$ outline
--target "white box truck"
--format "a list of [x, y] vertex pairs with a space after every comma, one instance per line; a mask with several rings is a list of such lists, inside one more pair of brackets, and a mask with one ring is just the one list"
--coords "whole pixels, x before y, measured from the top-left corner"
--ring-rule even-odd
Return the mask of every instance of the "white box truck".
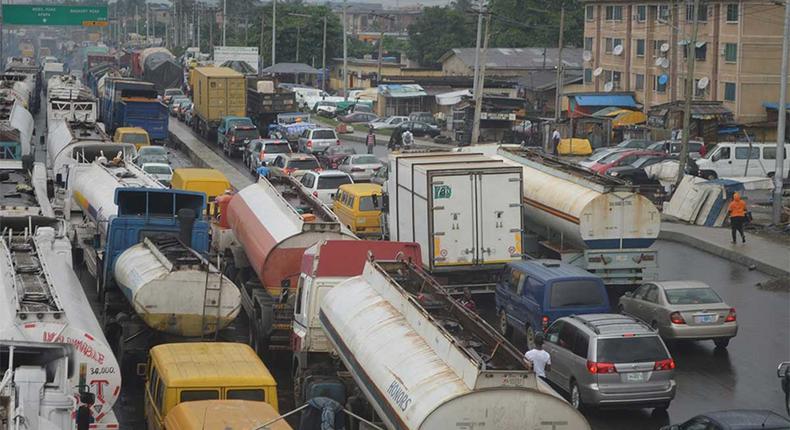
[[423, 268], [452, 285], [489, 289], [504, 264], [522, 257], [523, 218], [522, 213], [522, 169], [487, 156], [471, 153], [423, 153], [394, 155], [391, 159], [387, 185], [390, 240], [413, 242], [420, 244]]

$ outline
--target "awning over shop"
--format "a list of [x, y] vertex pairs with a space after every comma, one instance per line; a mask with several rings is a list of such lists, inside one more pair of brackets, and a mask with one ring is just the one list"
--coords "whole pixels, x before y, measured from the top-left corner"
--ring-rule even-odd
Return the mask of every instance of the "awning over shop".
[[472, 97], [472, 91], [468, 89], [464, 89], [466, 90], [461, 90], [444, 93], [436, 95], [437, 104], [443, 106], [454, 105], [460, 103], [464, 97]]
[[697, 119], [701, 119], [706, 120], [715, 119], [719, 116], [726, 115], [732, 115], [732, 113], [729, 109], [724, 106], [720, 104], [692, 104], [691, 109], [691, 114], [692, 118]]
[[597, 117], [614, 117], [623, 113], [633, 112], [627, 109], [623, 109], [618, 107], [607, 107], [592, 113], [592, 116]]
[[629, 94], [611, 95], [601, 94], [599, 95], [575, 95], [574, 97], [577, 105], [581, 107], [592, 107], [596, 106], [607, 107], [637, 107], [637, 104], [633, 96]]
[[385, 97], [398, 98], [412, 98], [426, 96], [428, 95], [421, 86], [416, 84], [388, 84], [384, 85], [378, 85], [379, 93]]
[[647, 120], [647, 116], [643, 112], [639, 111], [629, 111], [618, 114], [612, 122], [612, 127], [619, 127], [635, 125], [645, 123]]
[[[779, 106], [778, 102], [763, 102], [762, 106], [766, 109], [773, 110], [778, 110]], [[790, 103], [786, 105], [786, 109], [790, 110]]]

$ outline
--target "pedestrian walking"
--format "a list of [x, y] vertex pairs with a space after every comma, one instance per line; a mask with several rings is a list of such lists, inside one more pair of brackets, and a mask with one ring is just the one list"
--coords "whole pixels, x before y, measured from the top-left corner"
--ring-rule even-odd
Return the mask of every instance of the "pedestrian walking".
[[534, 341], [535, 347], [525, 353], [525, 359], [532, 363], [533, 369], [538, 377], [546, 379], [546, 372], [551, 371], [551, 361], [550, 354], [543, 349], [544, 338], [542, 333], [536, 333]]
[[736, 244], [736, 233], [740, 233], [742, 243], [745, 243], [744, 225], [745, 225], [747, 218], [747, 207], [745, 202], [741, 198], [739, 193], [735, 192], [729, 205], [728, 210], [730, 219], [732, 239], [732, 243]]
[[367, 153], [369, 154], [373, 154], [374, 148], [376, 144], [376, 136], [372, 127], [370, 127], [368, 131], [368, 134], [366, 138]]
[[555, 128], [552, 133], [551, 138], [552, 146], [551, 151], [553, 155], [558, 155], [558, 149], [561, 139], [561, 135], [559, 131]]

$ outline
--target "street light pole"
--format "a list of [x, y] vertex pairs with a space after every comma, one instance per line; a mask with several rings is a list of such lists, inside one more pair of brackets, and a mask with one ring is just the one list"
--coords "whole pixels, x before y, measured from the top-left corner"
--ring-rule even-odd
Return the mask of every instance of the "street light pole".
[[563, 68], [563, 60], [562, 60], [564, 40], [564, 27], [565, 11], [564, 4], [561, 4], [560, 22], [559, 39], [556, 82], [555, 99], [555, 113], [554, 117], [555, 123], [559, 123], [561, 116], [561, 100]]
[[276, 0], [272, 0], [272, 52], [271, 56], [272, 60], [272, 65], [276, 64]]
[[777, 141], [776, 154], [775, 159], [773, 200], [772, 211], [772, 223], [777, 226], [781, 221], [781, 216], [783, 208], [783, 182], [785, 170], [784, 163], [785, 151], [784, 151], [786, 136], [786, 117], [787, 113], [786, 104], [786, 97], [788, 81], [788, 63], [790, 59], [788, 51], [790, 47], [790, 1], [785, 0], [785, 7], [784, 34], [783, 44], [779, 104], [778, 108]]
[[476, 97], [478, 90], [479, 67], [480, 67], [479, 57], [480, 53], [481, 40], [483, 17], [483, 8], [484, 0], [478, 0], [478, 14], [477, 29], [476, 38], [475, 61], [474, 66], [473, 89], [473, 93], [474, 97]]
[[326, 47], [327, 25], [327, 17], [328, 16], [324, 15], [323, 20], [323, 32], [322, 55], [322, 90], [326, 91], [326, 79], [327, 81], [326, 72]]
[[298, 25], [297, 28], [297, 35], [296, 54], [296, 63], [299, 63], [300, 40], [301, 26], [302, 25]]
[[486, 58], [490, 35], [489, 31], [490, 27], [491, 15], [487, 13], [485, 27], [485, 32], [481, 57], [482, 59], [479, 76], [479, 81], [477, 85], [478, 91], [474, 93], [475, 101], [475, 106], [472, 133], [470, 143], [470, 145], [474, 145], [478, 143], [480, 132], [480, 126], [483, 96], [486, 64]]
[[692, 39], [686, 47], [688, 65], [686, 79], [686, 88], [683, 129], [680, 155], [675, 188], [679, 186], [683, 178], [688, 158], [688, 146], [690, 130], [691, 112], [691, 106], [695, 90], [694, 74], [696, 58], [696, 45], [698, 36], [699, 22], [699, 12], [700, 0], [694, 0], [693, 7], [693, 24]]
[[343, 80], [343, 94], [344, 100], [348, 101], [348, 87], [347, 64], [347, 44], [346, 17], [347, 13], [346, 8], [347, 5], [346, 0], [343, 0], [343, 9], [342, 13], [343, 23], [342, 27], [343, 39], [343, 74], [342, 72]]
[[226, 43], [226, 33], [227, 11], [227, 0], [223, 0], [223, 8], [222, 29], [222, 42], [223, 46], [227, 46]]

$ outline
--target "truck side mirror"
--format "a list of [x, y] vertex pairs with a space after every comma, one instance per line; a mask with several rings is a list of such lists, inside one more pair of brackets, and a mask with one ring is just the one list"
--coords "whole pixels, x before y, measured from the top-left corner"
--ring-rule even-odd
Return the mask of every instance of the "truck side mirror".
[[382, 203], [381, 208], [382, 206], [382, 212], [388, 213], [389, 209], [389, 198], [388, 194], [382, 194]]
[[61, 173], [57, 173], [59, 174], [56, 174], [56, 178], [55, 181], [58, 186], [62, 186], [64, 185], [63, 181], [63, 177]]
[[40, 145], [45, 145], [45, 136], [41, 135], [39, 141], [40, 139]]

